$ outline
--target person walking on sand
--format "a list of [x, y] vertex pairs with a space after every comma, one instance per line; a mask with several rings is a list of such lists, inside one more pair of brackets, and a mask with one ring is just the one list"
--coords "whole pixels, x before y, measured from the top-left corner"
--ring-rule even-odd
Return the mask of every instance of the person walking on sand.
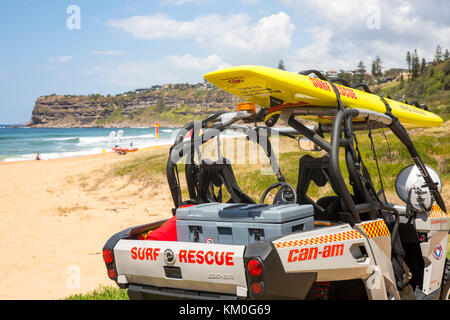
[[35, 160], [41, 160], [41, 158], [39, 153], [37, 153]]

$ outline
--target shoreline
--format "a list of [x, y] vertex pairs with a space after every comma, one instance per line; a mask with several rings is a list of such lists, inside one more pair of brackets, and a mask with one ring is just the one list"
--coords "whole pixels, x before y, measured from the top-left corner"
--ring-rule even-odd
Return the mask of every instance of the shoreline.
[[[65, 128], [61, 129], [53, 128], [24, 128], [0, 129], [1, 146], [3, 151], [0, 154], [0, 162], [12, 162], [30, 160], [35, 160], [37, 153], [40, 153], [42, 160], [61, 158], [70, 158], [108, 152], [116, 145], [125, 147], [133, 143], [133, 146], [142, 149], [171, 144], [179, 130], [178, 128], [164, 127], [160, 127], [160, 134], [159, 139], [156, 139], [156, 132], [154, 128], [125, 128], [121, 129], [111, 128]], [[119, 133], [121, 133], [121, 141], [119, 141]]]
[[[67, 156], [43, 159], [39, 160], [34, 159], [12, 160], [0, 160], [0, 165], [4, 164], [13, 163], [17, 163], [33, 161], [50, 161], [62, 159], [76, 159], [86, 157], [96, 156], [104, 154], [115, 153], [117, 152], [113, 151], [114, 150], [109, 151], [105, 149], [105, 152], [98, 152], [87, 154], [81, 155]], [[141, 148], [140, 147], [136, 153], [140, 151], [146, 151], [157, 148], [162, 147], [160, 148], [169, 147], [173, 144], [157, 144], [159, 145], [155, 145]]]
[[[154, 129], [155, 127], [154, 125], [150, 126], [41, 126], [37, 125], [29, 126], [27, 125], [22, 127], [22, 126], [17, 128], [36, 128], [57, 129], [89, 129], [93, 128], [108, 129]], [[169, 124], [165, 123], [164, 125], [160, 125], [160, 128], [168, 128], [179, 129], [183, 127], [183, 125], [179, 125]], [[11, 126], [12, 127], [15, 125]]]

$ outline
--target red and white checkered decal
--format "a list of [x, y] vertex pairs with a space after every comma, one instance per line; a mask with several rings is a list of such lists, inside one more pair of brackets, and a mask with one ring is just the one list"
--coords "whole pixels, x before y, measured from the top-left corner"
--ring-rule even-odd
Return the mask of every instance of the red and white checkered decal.
[[390, 236], [390, 233], [384, 221], [385, 220], [380, 219], [378, 220], [360, 224], [361, 225], [365, 232], [368, 238], [381, 237]]
[[356, 230], [350, 230], [352, 231], [347, 231], [339, 233], [326, 235], [318, 237], [291, 241], [274, 243], [275, 248], [282, 248], [296, 246], [304, 246], [322, 244], [334, 242], [338, 242], [348, 240], [359, 239], [364, 237]]
[[445, 213], [445, 212], [441, 210], [441, 208], [437, 205], [433, 205], [429, 215], [430, 218], [450, 218], [450, 215]]

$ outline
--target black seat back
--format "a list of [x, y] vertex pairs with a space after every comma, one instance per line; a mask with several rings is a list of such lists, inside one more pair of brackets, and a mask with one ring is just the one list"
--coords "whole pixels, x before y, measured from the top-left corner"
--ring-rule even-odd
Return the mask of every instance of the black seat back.
[[298, 204], [312, 204], [314, 208], [314, 215], [316, 220], [338, 220], [338, 211], [342, 211], [339, 198], [336, 196], [323, 197], [316, 202], [306, 195], [312, 181], [319, 187], [323, 187], [328, 183], [330, 184], [336, 194], [330, 174], [329, 165], [330, 167], [330, 157], [326, 155], [320, 158], [315, 158], [309, 155], [305, 155], [299, 159], [299, 171], [297, 189], [297, 199]]
[[199, 192], [198, 197], [201, 202], [209, 202], [214, 201], [210, 195], [210, 186], [220, 187], [224, 185], [231, 197], [228, 202], [239, 203], [244, 203], [255, 204], [254, 200], [244, 193], [242, 191], [237, 183], [232, 167], [229, 160], [225, 158], [222, 158], [216, 161], [213, 161], [209, 159], [203, 159], [200, 165], [199, 184]]

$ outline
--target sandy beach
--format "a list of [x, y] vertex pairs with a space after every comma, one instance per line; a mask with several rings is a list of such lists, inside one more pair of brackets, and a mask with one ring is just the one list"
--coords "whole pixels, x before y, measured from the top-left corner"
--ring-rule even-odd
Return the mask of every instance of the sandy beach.
[[115, 233], [129, 227], [170, 217], [172, 204], [167, 183], [152, 183], [150, 187], [144, 188], [138, 183], [131, 183], [119, 177], [109, 179], [103, 184], [102, 180], [109, 168], [121, 161], [128, 161], [136, 157], [157, 152], [166, 152], [163, 147], [120, 156], [110, 152], [101, 154], [81, 157], [38, 161], [0, 162], [0, 173], [2, 180], [0, 191], [0, 218], [2, 222], [0, 228], [0, 267], [2, 274], [0, 281], [0, 299], [58, 299], [79, 293], [86, 293], [96, 289], [101, 285], [115, 285], [107, 276], [101, 253], [104, 243]]

